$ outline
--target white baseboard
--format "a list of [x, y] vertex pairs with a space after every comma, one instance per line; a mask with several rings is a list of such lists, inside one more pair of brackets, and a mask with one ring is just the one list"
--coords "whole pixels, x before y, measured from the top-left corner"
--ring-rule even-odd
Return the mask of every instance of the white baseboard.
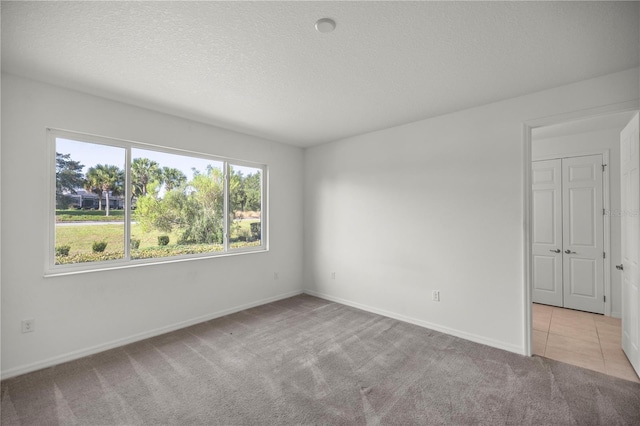
[[621, 312], [617, 312], [613, 311], [611, 313], [611, 317], [619, 319], [623, 318], [622, 317], [622, 316]]
[[163, 327], [140, 333], [124, 338], [57, 356], [33, 363], [12, 368], [1, 372], [0, 379], [6, 379], [63, 363], [105, 351], [111, 349], [187, 327], [254, 307], [295, 296], [303, 293], [302, 289], [294, 291], [227, 309], [213, 313], [201, 316]]
[[522, 355], [526, 355], [524, 347], [503, 342], [443, 326], [392, 312], [336, 297], [312, 290], [304, 289], [304, 293], [317, 297], [373, 313], [416, 325], [460, 338]]

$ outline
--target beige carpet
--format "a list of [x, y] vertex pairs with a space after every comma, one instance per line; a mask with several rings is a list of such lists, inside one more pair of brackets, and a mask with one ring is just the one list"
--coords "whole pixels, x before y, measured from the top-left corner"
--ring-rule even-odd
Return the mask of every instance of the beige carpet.
[[538, 357], [527, 358], [303, 294], [103, 353], [1, 382], [1, 424], [50, 425], [265, 425], [310, 424], [352, 425], [521, 424], [640, 424], [640, 385]]

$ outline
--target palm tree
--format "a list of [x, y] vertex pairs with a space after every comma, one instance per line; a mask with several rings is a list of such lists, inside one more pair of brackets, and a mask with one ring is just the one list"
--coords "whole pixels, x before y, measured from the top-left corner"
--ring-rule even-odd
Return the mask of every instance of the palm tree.
[[187, 179], [186, 175], [181, 171], [177, 168], [163, 167], [162, 171], [165, 188], [167, 192], [182, 185], [186, 183]]
[[122, 191], [124, 180], [124, 171], [113, 165], [106, 165], [98, 164], [94, 167], [90, 167], [87, 171], [86, 175], [87, 183], [86, 187], [91, 188], [92, 192], [99, 194], [99, 209], [102, 209], [101, 203], [102, 195], [104, 194], [106, 198], [105, 215], [109, 217], [110, 209], [109, 195], [117, 195]]
[[162, 171], [157, 162], [146, 158], [135, 158], [132, 163], [131, 168], [132, 198], [147, 195], [147, 185], [153, 181], [162, 181]]
[[90, 167], [85, 175], [84, 188], [85, 190], [92, 193], [97, 195], [99, 203], [98, 210], [102, 210], [102, 189], [100, 188], [99, 175], [98, 171], [94, 167]]

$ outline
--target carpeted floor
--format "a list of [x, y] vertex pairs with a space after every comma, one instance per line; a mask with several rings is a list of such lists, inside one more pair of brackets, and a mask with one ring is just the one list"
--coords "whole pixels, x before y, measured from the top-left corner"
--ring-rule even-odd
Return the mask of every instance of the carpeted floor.
[[1, 382], [1, 424], [59, 425], [195, 425], [382, 424], [386, 425], [487, 424], [568, 424], [589, 425], [640, 424], [640, 385], [539, 357], [524, 357], [306, 295], [302, 295], [252, 309], [65, 364]]

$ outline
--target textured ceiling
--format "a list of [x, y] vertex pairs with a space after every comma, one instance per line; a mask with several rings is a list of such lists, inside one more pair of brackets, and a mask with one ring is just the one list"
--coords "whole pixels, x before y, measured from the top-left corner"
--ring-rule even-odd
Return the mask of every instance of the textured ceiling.
[[[639, 3], [631, 2], [146, 2], [2, 2], [2, 70], [17, 74], [291, 144], [309, 146], [639, 66]], [[315, 32], [314, 22], [321, 17], [331, 17], [338, 23], [335, 32], [327, 34]]]

